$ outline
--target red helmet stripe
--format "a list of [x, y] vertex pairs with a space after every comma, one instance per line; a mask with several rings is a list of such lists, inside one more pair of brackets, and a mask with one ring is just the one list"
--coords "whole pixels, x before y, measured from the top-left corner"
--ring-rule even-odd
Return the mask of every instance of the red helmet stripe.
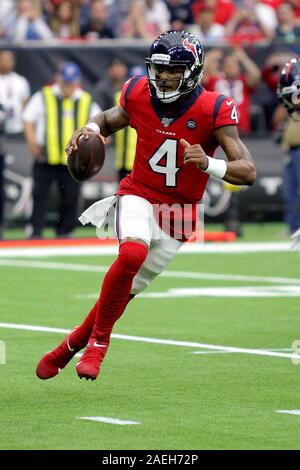
[[286, 70], [286, 77], [285, 77], [287, 81], [288, 79], [288, 75], [289, 77], [290, 70], [292, 66], [292, 64], [293, 63], [289, 62], [287, 67]]

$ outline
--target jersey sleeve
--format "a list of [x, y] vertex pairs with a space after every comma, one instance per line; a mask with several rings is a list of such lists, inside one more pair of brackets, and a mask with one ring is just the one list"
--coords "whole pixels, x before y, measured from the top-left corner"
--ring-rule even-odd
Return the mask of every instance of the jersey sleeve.
[[133, 76], [133, 77], [126, 81], [124, 85], [123, 86], [121, 94], [119, 103], [122, 108], [123, 108], [130, 114], [131, 109], [131, 105], [134, 100], [133, 97], [133, 90], [142, 77], [140, 76]]
[[126, 92], [128, 88], [129, 84], [131, 80], [127, 80], [124, 84], [122, 88], [122, 89], [119, 102], [120, 106], [126, 110], [127, 101], [126, 96]]
[[214, 107], [213, 116], [213, 120], [214, 128], [217, 128], [230, 125], [237, 125], [239, 121], [238, 117], [236, 104], [232, 98], [228, 98], [223, 95], [219, 95], [216, 100]]

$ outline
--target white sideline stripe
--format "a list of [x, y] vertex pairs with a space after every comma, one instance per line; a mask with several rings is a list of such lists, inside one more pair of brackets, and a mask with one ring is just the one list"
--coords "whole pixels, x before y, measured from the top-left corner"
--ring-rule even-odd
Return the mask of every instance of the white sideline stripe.
[[[230, 254], [236, 253], [273, 252], [286, 252], [291, 250], [291, 242], [261, 242], [243, 243], [245, 242], [231, 243], [223, 242], [221, 243], [187, 243], [179, 250], [178, 254], [192, 254], [196, 253], [207, 254], [215, 254], [219, 253]], [[114, 255], [118, 253], [118, 246], [87, 246], [84, 245], [76, 247], [59, 247], [37, 248], [30, 247], [26, 248], [14, 248], [0, 249], [0, 258], [13, 257], [30, 257], [63, 256], [81, 256], [104, 255]]]
[[[112, 334], [111, 337], [115, 339], [140, 342], [177, 346], [182, 347], [189, 347], [196, 348], [219, 351], [224, 351], [255, 355], [273, 357], [279, 357], [287, 359], [295, 359], [299, 361], [300, 355], [298, 354], [288, 354], [279, 352], [275, 352], [258, 349], [250, 349], [235, 347], [223, 346], [192, 342], [161, 339], [142, 337], [118, 334]], [[0, 323], [0, 328], [15, 329], [31, 331], [37, 331], [55, 333], [67, 333], [71, 330], [58, 328], [38, 326], [20, 324], [6, 323]]]
[[[222, 280], [247, 282], [251, 281], [256, 282], [277, 283], [284, 284], [300, 284], [300, 278], [272, 277], [254, 276], [242, 275], [220, 274], [197, 272], [173, 271], [165, 271], [160, 274], [160, 277], [195, 279]], [[85, 272], [95, 272], [106, 273], [110, 266], [97, 266], [81, 264], [64, 263], [43, 261], [31, 261], [14, 259], [4, 260], [0, 258], [0, 266], [32, 268], [39, 269], [46, 269], [61, 270]]]
[[276, 413], [284, 414], [299, 415], [300, 415], [300, 410], [275, 410]]
[[92, 416], [90, 417], [78, 417], [78, 419], [106, 423], [106, 424], [121, 425], [136, 425], [140, 424], [140, 422], [127, 420], [122, 420], [113, 418], [97, 416]]

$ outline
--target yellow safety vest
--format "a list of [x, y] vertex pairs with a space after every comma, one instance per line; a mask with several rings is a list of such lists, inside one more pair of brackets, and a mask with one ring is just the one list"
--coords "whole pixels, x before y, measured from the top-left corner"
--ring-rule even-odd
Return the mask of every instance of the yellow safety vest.
[[[119, 170], [124, 169], [129, 171], [132, 169], [135, 156], [137, 139], [137, 133], [132, 127], [128, 126], [127, 127], [116, 132], [115, 137], [116, 159], [116, 168]], [[121, 91], [118, 91], [115, 95], [115, 105], [119, 105], [119, 100], [121, 95]]]
[[51, 86], [46, 86], [42, 89], [44, 98], [46, 114], [46, 126], [45, 145], [47, 160], [50, 165], [66, 164], [67, 158], [65, 151], [65, 147], [73, 133], [76, 129], [85, 125], [89, 117], [92, 98], [88, 92], [83, 91], [79, 99], [67, 98], [62, 98], [54, 95]]

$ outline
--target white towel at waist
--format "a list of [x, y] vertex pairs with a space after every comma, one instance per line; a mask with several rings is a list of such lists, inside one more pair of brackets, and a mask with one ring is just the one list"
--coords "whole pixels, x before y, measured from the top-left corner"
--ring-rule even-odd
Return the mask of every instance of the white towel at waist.
[[96, 202], [83, 212], [79, 218], [79, 221], [84, 225], [90, 223], [96, 227], [100, 229], [104, 224], [109, 210], [115, 203], [118, 197], [117, 195], [108, 197]]

